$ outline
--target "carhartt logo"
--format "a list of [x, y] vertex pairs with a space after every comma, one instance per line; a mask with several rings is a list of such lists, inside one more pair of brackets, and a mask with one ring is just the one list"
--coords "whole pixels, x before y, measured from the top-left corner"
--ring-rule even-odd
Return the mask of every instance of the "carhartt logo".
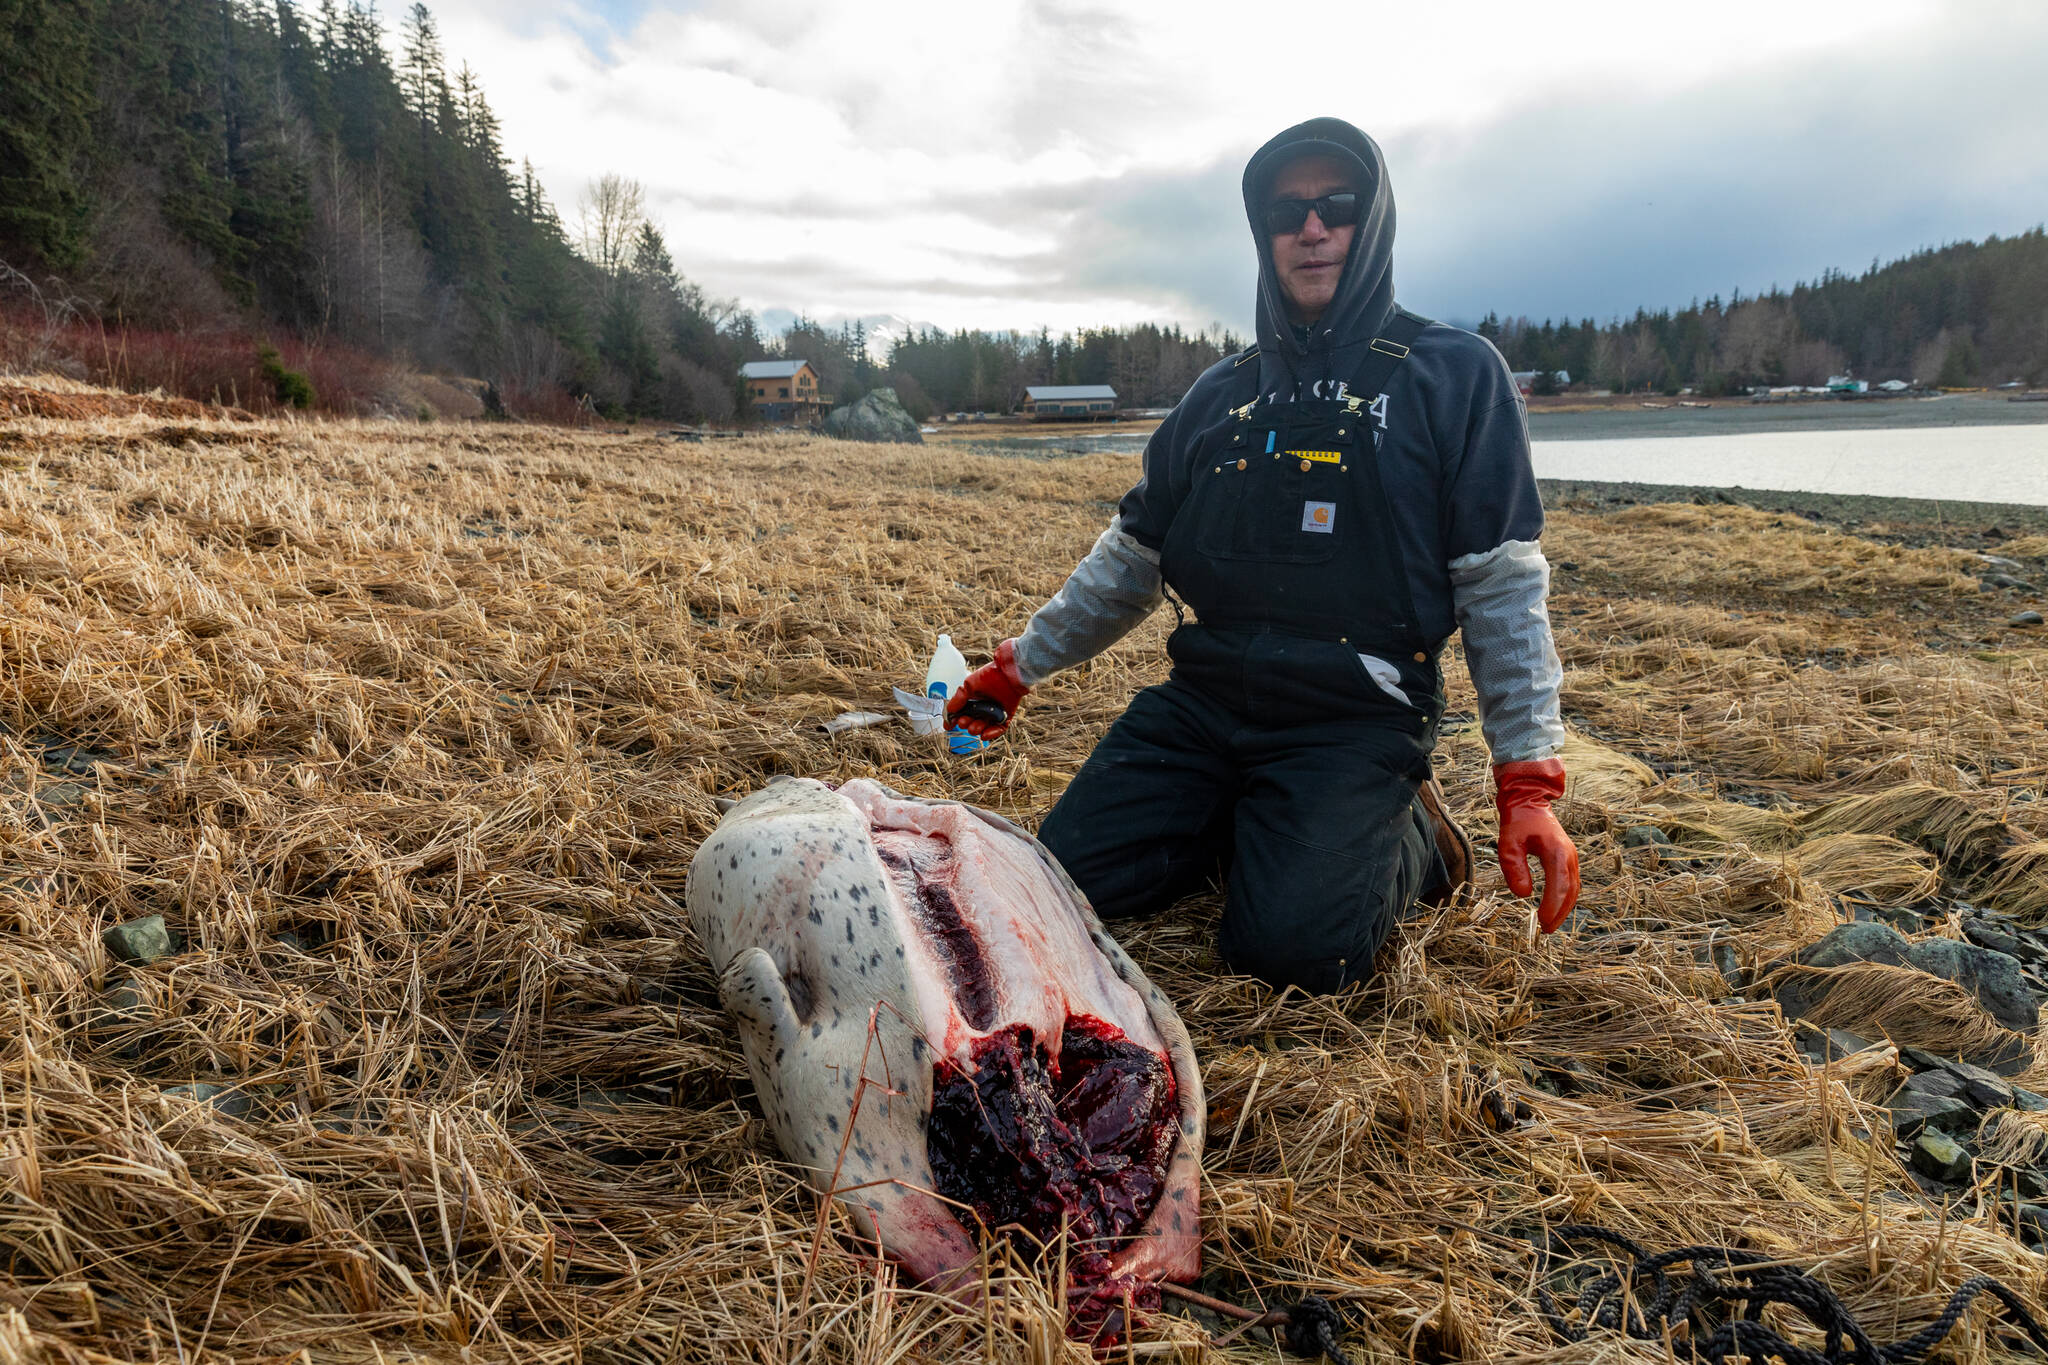
[[1331, 502], [1309, 501], [1304, 503], [1301, 529], [1305, 532], [1331, 533], [1333, 528], [1335, 504]]

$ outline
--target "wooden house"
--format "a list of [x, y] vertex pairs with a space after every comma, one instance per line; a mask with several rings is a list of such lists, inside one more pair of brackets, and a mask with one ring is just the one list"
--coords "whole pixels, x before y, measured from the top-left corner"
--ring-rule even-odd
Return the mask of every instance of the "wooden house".
[[815, 425], [821, 421], [831, 406], [831, 396], [821, 392], [817, 372], [805, 360], [766, 360], [745, 363], [740, 370], [753, 415], [759, 421], [774, 424]]

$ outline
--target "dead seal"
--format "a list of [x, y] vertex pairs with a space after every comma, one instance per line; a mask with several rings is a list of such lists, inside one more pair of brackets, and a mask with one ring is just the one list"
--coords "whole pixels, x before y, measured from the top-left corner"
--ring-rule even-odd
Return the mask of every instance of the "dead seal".
[[858, 1229], [922, 1281], [952, 1289], [966, 1284], [980, 1251], [975, 1222], [1050, 1246], [1065, 1233], [1075, 1319], [1096, 1334], [1117, 1329], [1121, 1299], [1156, 1305], [1158, 1280], [1191, 1281], [1199, 1272], [1198, 1176], [1206, 1110], [1191, 1041], [1171, 1005], [1104, 930], [1078, 889], [1037, 841], [1000, 817], [959, 803], [907, 798], [865, 779], [837, 788], [800, 779], [776, 783], [732, 807], [692, 861], [685, 901], [710, 959], [767, 1118], [784, 1153], [850, 1209]]

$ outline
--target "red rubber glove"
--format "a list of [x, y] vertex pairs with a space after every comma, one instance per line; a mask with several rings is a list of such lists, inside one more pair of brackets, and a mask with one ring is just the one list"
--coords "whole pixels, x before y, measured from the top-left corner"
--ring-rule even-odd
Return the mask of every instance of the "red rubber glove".
[[1544, 881], [1543, 894], [1537, 913], [1542, 932], [1553, 932], [1574, 909], [1580, 890], [1577, 850], [1550, 809], [1551, 802], [1564, 796], [1566, 771], [1561, 760], [1552, 758], [1496, 764], [1493, 769], [1499, 818], [1498, 857], [1503, 876], [1512, 893], [1525, 898], [1535, 892], [1527, 861], [1532, 855], [1541, 863]]
[[[1022, 681], [1015, 660], [1015, 639], [1006, 639], [998, 645], [990, 662], [968, 674], [956, 695], [947, 701], [948, 729], [964, 730], [986, 741], [995, 739], [1004, 733], [1024, 697], [1032, 689]], [[971, 714], [962, 715], [963, 708], [978, 700], [993, 702], [1001, 711], [1003, 719], [999, 724]]]

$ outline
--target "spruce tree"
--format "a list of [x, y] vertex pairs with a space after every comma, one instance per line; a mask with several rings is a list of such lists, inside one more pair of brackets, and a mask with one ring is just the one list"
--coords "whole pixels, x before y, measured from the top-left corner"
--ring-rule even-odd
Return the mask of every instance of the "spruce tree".
[[89, 155], [96, 105], [91, 37], [100, 18], [94, 0], [7, 0], [0, 4], [0, 120], [0, 249], [18, 246], [39, 255], [46, 264], [61, 269], [81, 264], [85, 251], [85, 229], [90, 203], [80, 184]]

